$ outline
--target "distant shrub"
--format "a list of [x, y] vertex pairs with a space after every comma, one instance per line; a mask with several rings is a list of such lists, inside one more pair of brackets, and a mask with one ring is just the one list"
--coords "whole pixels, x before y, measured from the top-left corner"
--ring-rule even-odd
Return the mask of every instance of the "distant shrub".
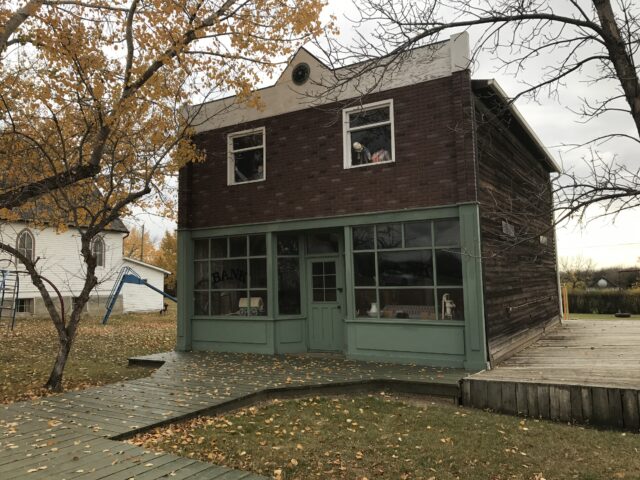
[[640, 289], [632, 290], [572, 290], [568, 292], [569, 308], [570, 312], [575, 313], [613, 314], [619, 312], [625, 312], [635, 314], [640, 314]]

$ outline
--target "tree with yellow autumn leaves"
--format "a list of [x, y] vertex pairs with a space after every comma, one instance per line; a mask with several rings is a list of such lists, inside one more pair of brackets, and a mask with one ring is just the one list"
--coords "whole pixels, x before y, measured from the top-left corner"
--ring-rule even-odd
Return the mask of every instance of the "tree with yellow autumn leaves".
[[41, 294], [59, 335], [59, 351], [47, 387], [54, 390], [62, 389], [62, 375], [80, 320], [80, 315], [98, 281], [95, 273], [96, 261], [91, 249], [93, 239], [118, 217], [128, 214], [132, 206], [173, 211], [170, 194], [178, 169], [187, 162], [198, 161], [202, 158], [189, 139], [199, 109], [185, 109], [186, 104], [206, 101], [226, 93], [237, 95], [237, 101], [260, 108], [260, 97], [253, 91], [261, 78], [276, 73], [281, 62], [303, 42], [321, 33], [323, 26], [319, 19], [325, 0], [43, 0], [13, 1], [0, 5], [0, 218], [78, 229], [85, 268], [85, 283], [69, 316], [65, 319], [39, 276], [37, 262], [23, 257], [11, 245], [0, 243], [0, 247], [21, 260]]

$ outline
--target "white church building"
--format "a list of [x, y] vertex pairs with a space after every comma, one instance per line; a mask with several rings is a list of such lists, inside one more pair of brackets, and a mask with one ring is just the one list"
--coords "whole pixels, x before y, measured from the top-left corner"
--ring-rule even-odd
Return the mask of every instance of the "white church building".
[[[78, 230], [73, 228], [59, 233], [53, 228], [34, 228], [22, 222], [7, 222], [0, 225], [0, 240], [4, 243], [13, 246], [24, 255], [37, 260], [36, 265], [42, 276], [57, 288], [64, 303], [65, 312], [70, 312], [75, 298], [79, 295], [83, 285], [85, 266], [80, 252], [81, 244]], [[86, 308], [88, 313], [93, 316], [104, 315], [106, 302], [123, 267], [129, 267], [154, 287], [163, 290], [165, 276], [172, 273], [158, 267], [124, 256], [123, 242], [129, 232], [124, 223], [118, 220], [111, 224], [110, 228], [94, 239], [92, 249], [97, 259], [98, 266], [96, 272], [99, 282], [92, 292], [90, 300]], [[159, 311], [163, 309], [164, 299], [162, 295], [143, 285], [125, 284], [113, 309], [114, 314], [132, 312]], [[47, 313], [39, 292], [26, 273], [18, 273], [17, 316], [46, 316]], [[0, 250], [0, 270], [12, 272], [24, 272], [24, 266], [12, 256]], [[58, 295], [52, 287], [48, 287], [53, 299], [58, 302]], [[2, 319], [7, 315], [3, 312]]]

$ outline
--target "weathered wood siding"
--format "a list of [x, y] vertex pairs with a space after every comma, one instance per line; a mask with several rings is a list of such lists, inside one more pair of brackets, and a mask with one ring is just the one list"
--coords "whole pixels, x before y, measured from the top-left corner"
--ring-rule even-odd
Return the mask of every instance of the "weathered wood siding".
[[[503, 112], [492, 112], [480, 95], [476, 100], [478, 160], [478, 177], [483, 270], [484, 281], [486, 330], [490, 360], [494, 363], [506, 358], [543, 332], [545, 328], [559, 321], [559, 304], [557, 283], [555, 237], [552, 217], [552, 200], [549, 168], [525, 146], [519, 129], [510, 125], [511, 117]], [[513, 235], [503, 233], [503, 221], [513, 227]]]
[[638, 389], [627, 389], [559, 384], [547, 384], [501, 381], [492, 381], [467, 378], [462, 382], [462, 403], [466, 406], [484, 409], [488, 408], [497, 412], [534, 418], [550, 419], [556, 421], [582, 423], [629, 430], [637, 432], [640, 428], [640, 398]]

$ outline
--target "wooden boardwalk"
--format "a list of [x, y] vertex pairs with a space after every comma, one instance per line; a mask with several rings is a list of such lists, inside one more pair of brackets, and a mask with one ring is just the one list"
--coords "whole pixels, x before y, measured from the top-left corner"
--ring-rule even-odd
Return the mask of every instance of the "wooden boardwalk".
[[546, 334], [534, 344], [518, 353], [492, 370], [479, 373], [465, 379], [463, 402], [467, 405], [556, 420], [583, 422], [634, 430], [640, 429], [640, 321], [634, 320], [609, 321], [571, 320]]
[[153, 427], [202, 414], [213, 414], [268, 398], [320, 393], [333, 393], [387, 389], [453, 397], [459, 397], [459, 381], [466, 373], [458, 370], [349, 361], [339, 357], [284, 356], [208, 353], [180, 353], [173, 352], [132, 359], [132, 362], [161, 365], [150, 377], [24, 402], [0, 406], [0, 476], [2, 480], [29, 478], [38, 479], [104, 479], [112, 480], [173, 478], [178, 479], [257, 480], [265, 477], [163, 453], [157, 454], [118, 440]]

